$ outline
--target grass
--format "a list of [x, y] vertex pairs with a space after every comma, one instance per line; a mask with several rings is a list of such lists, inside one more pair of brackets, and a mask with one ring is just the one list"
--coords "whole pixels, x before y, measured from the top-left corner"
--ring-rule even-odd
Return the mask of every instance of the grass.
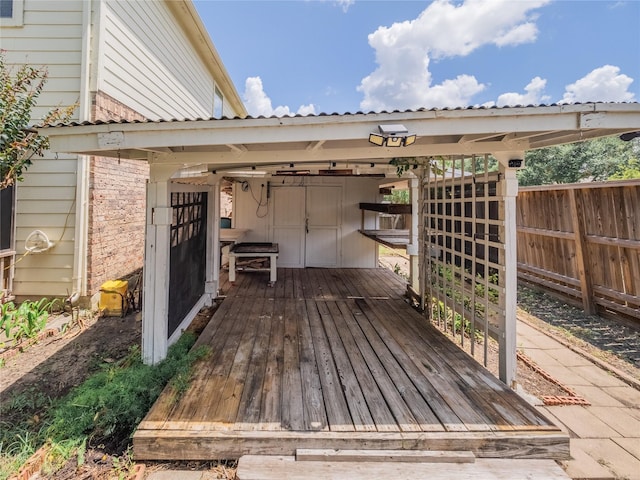
[[[180, 396], [188, 387], [194, 363], [208, 354], [208, 348], [191, 349], [196, 340], [194, 335], [186, 333], [171, 347], [165, 360], [153, 366], [143, 364], [139, 347], [132, 347], [128, 355], [114, 364], [106, 364], [97, 372], [63, 398], [53, 401], [40, 392], [26, 391], [9, 399], [0, 409], [0, 480], [4, 480], [17, 471], [20, 467], [40, 446], [47, 444], [50, 448], [50, 469], [54, 471], [76, 454], [79, 465], [88, 446], [99, 446], [109, 453], [120, 454], [127, 451], [132, 433], [167, 384], [173, 385], [175, 396]], [[124, 470], [127, 463], [126, 455], [118, 463], [118, 468]]]

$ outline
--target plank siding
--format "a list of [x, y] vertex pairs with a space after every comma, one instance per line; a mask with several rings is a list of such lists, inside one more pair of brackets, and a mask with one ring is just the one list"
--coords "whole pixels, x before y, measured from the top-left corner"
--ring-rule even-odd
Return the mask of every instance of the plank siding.
[[[83, 67], [83, 17], [89, 4], [93, 10], [91, 14], [90, 91], [109, 96], [131, 111], [150, 119], [212, 117], [216, 68], [207, 54], [200, 51], [200, 40], [191, 36], [191, 30], [197, 27], [187, 16], [182, 17], [169, 1], [122, 2], [109, 0], [89, 3], [82, 0], [25, 0], [21, 26], [1, 28], [2, 45], [8, 66], [26, 64], [48, 67], [48, 82], [32, 113], [35, 122], [55, 107], [80, 102], [82, 79], [86, 71]], [[73, 271], [75, 242], [87, 241], [76, 238], [75, 225], [77, 215], [85, 213], [88, 207], [80, 202], [75, 206], [78, 160], [76, 156], [47, 154], [44, 158], [35, 160], [16, 192], [16, 241], [17, 259], [24, 253], [24, 241], [31, 231], [41, 228], [56, 243], [56, 247], [44, 254], [29, 256], [16, 264], [13, 293], [18, 297], [65, 296], [76, 289], [74, 275], [86, 275]], [[225, 99], [222, 114], [231, 117], [237, 116]], [[221, 88], [223, 94], [236, 94]], [[73, 120], [79, 120], [77, 111]]]
[[205, 65], [194, 51], [186, 35], [173, 19], [171, 12], [165, 2], [106, 2], [103, 7], [105, 11], [103, 15], [104, 27], [101, 49], [103, 57], [103, 68], [99, 74], [98, 88], [148, 118], [154, 120], [162, 118], [202, 118], [212, 116], [214, 83]]
[[412, 309], [403, 299], [404, 281], [385, 269], [279, 269], [279, 278], [284, 287], [269, 287], [266, 273], [240, 273], [234, 285], [222, 283], [226, 298], [196, 344], [210, 346], [211, 355], [197, 364], [191, 385], [181, 398], [175, 399], [170, 388], [165, 391], [138, 428], [133, 441], [137, 459], [188, 459], [233, 458], [243, 454], [293, 454], [297, 448], [379, 448], [469, 450], [480, 456], [560, 458], [568, 453], [568, 436], [438, 332], [424, 317]]
[[[76, 158], [72, 156], [47, 154], [45, 158], [37, 158], [17, 188], [16, 219], [16, 248], [19, 258], [24, 252], [24, 240], [34, 229], [42, 229], [56, 244], [55, 248], [46, 254], [28, 256], [16, 264], [13, 293], [18, 297], [33, 296], [65, 296], [72, 290], [73, 248], [75, 217], [75, 198]], [[63, 2], [44, 2], [24, 1], [23, 26], [2, 29], [2, 43], [8, 65], [19, 65], [27, 63], [34, 66], [46, 66], [49, 74], [47, 83], [32, 113], [35, 120], [41, 118], [46, 112], [60, 105], [70, 105], [78, 100], [80, 87], [83, 1], [72, 0]]]

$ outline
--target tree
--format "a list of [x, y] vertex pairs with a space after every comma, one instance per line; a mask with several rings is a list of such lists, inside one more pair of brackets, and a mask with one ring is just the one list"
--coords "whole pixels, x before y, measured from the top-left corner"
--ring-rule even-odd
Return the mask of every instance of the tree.
[[549, 184], [570, 183], [585, 181], [602, 181], [617, 178], [632, 178], [633, 172], [638, 169], [639, 151], [637, 140], [625, 142], [616, 137], [607, 137], [572, 144], [556, 146], [527, 152], [525, 159], [525, 168], [518, 173], [519, 183], [524, 186]]
[[[31, 113], [42, 91], [47, 80], [48, 73], [46, 69], [23, 65], [14, 72], [6, 66], [4, 52], [0, 51], [0, 178], [0, 189], [6, 188], [21, 180], [23, 174], [32, 163], [32, 156], [41, 154], [50, 147], [48, 137], [39, 134], [31, 125]], [[63, 108], [57, 108], [52, 110], [40, 121], [44, 124], [68, 121], [78, 104]]]

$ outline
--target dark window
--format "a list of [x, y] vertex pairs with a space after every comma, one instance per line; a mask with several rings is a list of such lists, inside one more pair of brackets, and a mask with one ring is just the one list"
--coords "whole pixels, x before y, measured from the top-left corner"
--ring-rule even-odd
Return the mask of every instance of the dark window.
[[14, 211], [14, 185], [0, 190], [0, 251], [5, 250], [11, 250], [12, 248], [13, 223]]
[[0, 0], [0, 17], [5, 18], [12, 18], [13, 16], [13, 0]]
[[206, 276], [207, 206], [207, 192], [174, 192], [171, 196], [171, 205], [173, 209], [173, 219], [171, 229], [170, 269], [170, 282], [168, 316], [168, 338], [172, 335], [190, 310], [204, 293]]

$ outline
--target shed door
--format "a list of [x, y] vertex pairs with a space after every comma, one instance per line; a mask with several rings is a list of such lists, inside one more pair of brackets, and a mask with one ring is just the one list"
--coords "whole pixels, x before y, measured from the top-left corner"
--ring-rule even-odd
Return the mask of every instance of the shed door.
[[305, 267], [338, 267], [340, 263], [340, 223], [342, 205], [341, 201], [342, 195], [341, 187], [333, 186], [309, 186], [306, 193], [306, 207], [307, 217], [306, 232]]
[[340, 239], [342, 196], [341, 187], [310, 186], [308, 187], [274, 187], [272, 191], [273, 199], [272, 222], [272, 241], [279, 244], [278, 266], [292, 268], [317, 267], [340, 267]]
[[272, 241], [279, 244], [278, 266], [290, 268], [304, 268], [305, 253], [305, 187], [276, 187], [272, 189], [273, 199]]

